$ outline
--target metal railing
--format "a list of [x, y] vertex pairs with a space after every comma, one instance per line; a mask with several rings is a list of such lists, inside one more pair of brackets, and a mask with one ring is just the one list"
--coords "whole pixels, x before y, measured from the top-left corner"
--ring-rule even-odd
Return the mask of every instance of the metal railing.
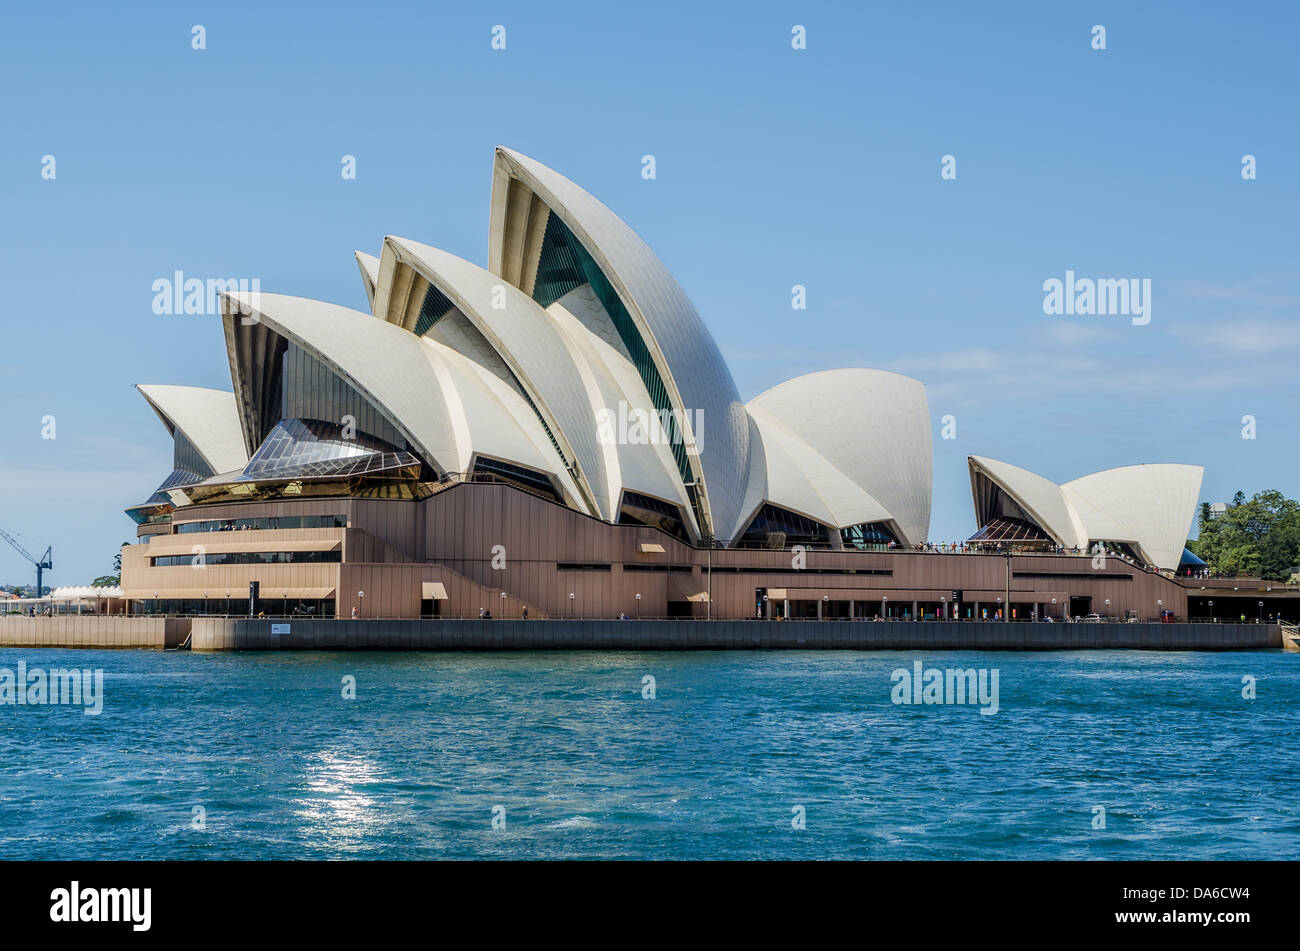
[[[751, 620], [779, 623], [787, 621], [810, 623], [950, 623], [973, 624], [1121, 624], [1126, 623], [1261, 624], [1281, 624], [1286, 627], [1290, 622], [1266, 618], [1238, 618], [1215, 616], [1168, 617], [1148, 616], [1124, 618], [1112, 616], [1089, 620], [1082, 616], [1060, 617], [973, 618], [905, 617], [791, 617], [756, 618], [752, 617], [708, 618], [704, 616], [630, 615], [623, 617], [612, 615], [542, 616], [533, 613], [523, 619], [517, 614], [482, 618], [477, 615], [440, 615], [431, 617], [363, 616], [352, 618], [348, 615], [264, 614], [252, 617], [244, 613], [216, 614], [133, 613], [126, 615], [94, 615], [87, 613], [83, 617], [100, 616], [143, 618], [250, 620], [273, 621], [341, 621], [345, 620], [388, 621], [435, 620], [444, 621], [523, 621], [532, 622], [612, 621], [694, 621], [702, 623]], [[0, 617], [30, 615], [0, 612]], [[37, 618], [50, 616], [38, 613]]]

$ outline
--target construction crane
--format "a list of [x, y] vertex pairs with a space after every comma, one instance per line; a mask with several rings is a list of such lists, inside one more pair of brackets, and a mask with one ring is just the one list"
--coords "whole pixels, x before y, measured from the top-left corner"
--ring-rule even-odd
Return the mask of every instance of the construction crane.
[[43, 571], [52, 568], [52, 546], [48, 546], [43, 556], [39, 560], [33, 556], [14, 538], [8, 533], [0, 528], [0, 535], [17, 551], [36, 567], [36, 597], [40, 598], [43, 594]]

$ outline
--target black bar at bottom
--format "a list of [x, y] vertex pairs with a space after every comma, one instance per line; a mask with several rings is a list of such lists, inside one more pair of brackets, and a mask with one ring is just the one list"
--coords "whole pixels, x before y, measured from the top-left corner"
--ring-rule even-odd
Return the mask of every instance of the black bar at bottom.
[[[1021, 863], [785, 863], [596, 863], [368, 862], [46, 863], [0, 862], [0, 914], [7, 936], [30, 934], [120, 937], [286, 937], [335, 941], [345, 937], [454, 929], [462, 936], [496, 937], [519, 928], [538, 937], [554, 928], [556, 938], [623, 934], [649, 940], [682, 938], [691, 921], [700, 922], [699, 935], [724, 929], [732, 938], [779, 923], [828, 936], [843, 926], [862, 936], [904, 928], [904, 937], [925, 941], [956, 939], [984, 942], [991, 938], [1125, 935], [1185, 937], [1196, 932], [1224, 941], [1278, 931], [1290, 924], [1295, 863]], [[116, 904], [118, 921], [52, 920], [112, 916]]]

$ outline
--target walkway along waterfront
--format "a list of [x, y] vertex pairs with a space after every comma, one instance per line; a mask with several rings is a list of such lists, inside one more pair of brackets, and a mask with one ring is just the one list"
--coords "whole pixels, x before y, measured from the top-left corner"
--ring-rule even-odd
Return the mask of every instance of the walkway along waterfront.
[[1284, 645], [1278, 624], [1156, 623], [904, 622], [694, 620], [282, 620], [219, 618], [167, 619], [71, 616], [48, 618], [0, 617], [0, 647], [101, 648], [171, 648], [185, 646], [202, 651], [275, 650], [737, 650], [760, 649], [933, 650], [1083, 650], [1090, 649], [1201, 650], [1279, 649]]

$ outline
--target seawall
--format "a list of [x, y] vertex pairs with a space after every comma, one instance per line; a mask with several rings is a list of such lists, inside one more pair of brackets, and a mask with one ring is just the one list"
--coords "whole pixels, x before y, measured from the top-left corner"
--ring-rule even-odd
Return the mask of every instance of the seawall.
[[11, 647], [160, 649], [179, 646], [189, 634], [190, 620], [183, 618], [165, 618], [81, 615], [66, 615], [50, 617], [15, 616], [0, 616], [0, 647]]
[[1109, 623], [1065, 624], [978, 622], [717, 621], [665, 620], [296, 620], [285, 622], [264, 619], [71, 616], [44, 618], [0, 616], [0, 647], [161, 649], [181, 646], [189, 637], [191, 649], [205, 651], [260, 650], [568, 650], [813, 649], [874, 650], [1076, 650], [1099, 649], [1177, 650], [1232, 650], [1282, 648], [1281, 627], [1264, 624]]
[[193, 618], [191, 649], [209, 651], [242, 650], [556, 650], [811, 649], [884, 650], [1040, 650], [1123, 649], [1162, 650], [1231, 650], [1281, 648], [1282, 640], [1278, 625], [1248, 624], [1073, 623], [1069, 624], [974, 622], [723, 621], [555, 620], [295, 620], [290, 623], [256, 619]]

